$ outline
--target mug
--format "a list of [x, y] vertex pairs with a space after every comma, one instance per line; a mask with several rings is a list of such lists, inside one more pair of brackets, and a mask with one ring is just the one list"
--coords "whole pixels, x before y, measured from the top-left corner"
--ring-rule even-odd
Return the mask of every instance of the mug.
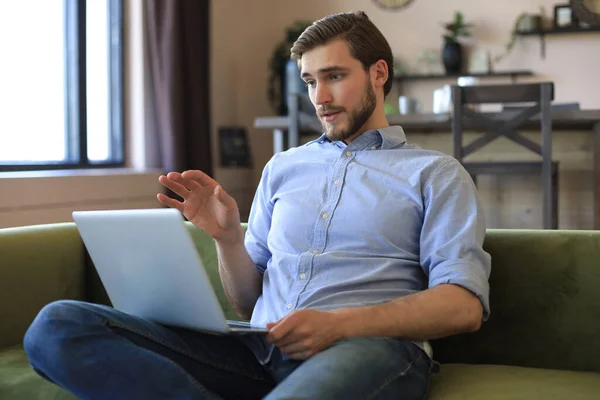
[[433, 113], [438, 114], [442, 114], [451, 113], [452, 109], [452, 104], [451, 85], [444, 85], [444, 87], [435, 90], [433, 94]]
[[401, 115], [405, 115], [417, 113], [419, 108], [419, 105], [416, 99], [406, 96], [399, 96], [398, 102], [399, 108], [399, 112]]

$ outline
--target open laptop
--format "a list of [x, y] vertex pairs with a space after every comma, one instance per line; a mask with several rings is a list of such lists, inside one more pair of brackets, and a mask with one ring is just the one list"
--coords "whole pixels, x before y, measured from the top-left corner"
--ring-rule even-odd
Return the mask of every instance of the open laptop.
[[90, 211], [74, 211], [72, 216], [102, 282], [115, 309], [162, 324], [219, 334], [267, 332], [266, 327], [253, 327], [247, 322], [227, 321], [189, 231], [180, 212], [175, 209], [161, 208], [157, 209]]

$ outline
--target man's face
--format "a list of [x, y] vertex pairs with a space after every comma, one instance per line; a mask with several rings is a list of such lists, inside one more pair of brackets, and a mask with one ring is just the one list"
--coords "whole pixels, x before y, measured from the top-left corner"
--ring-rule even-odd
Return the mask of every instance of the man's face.
[[301, 72], [302, 78], [307, 84], [309, 96], [328, 138], [333, 141], [342, 141], [354, 137], [372, 114], [376, 106], [376, 97], [370, 79], [369, 71], [365, 71], [361, 63], [351, 55], [347, 43], [343, 40], [336, 40], [303, 53], [301, 61], [302, 68]]

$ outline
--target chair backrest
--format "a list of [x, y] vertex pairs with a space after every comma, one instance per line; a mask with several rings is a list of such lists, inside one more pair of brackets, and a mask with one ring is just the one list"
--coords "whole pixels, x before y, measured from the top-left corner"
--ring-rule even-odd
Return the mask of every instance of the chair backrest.
[[[504, 136], [540, 155], [544, 159], [551, 160], [551, 133], [552, 129], [551, 110], [551, 103], [554, 98], [554, 86], [552, 82], [506, 85], [452, 86], [453, 116], [452, 120], [453, 152], [454, 157], [462, 163], [463, 158], [484, 146], [500, 136]], [[533, 103], [533, 105], [525, 106], [515, 115], [514, 111], [501, 113], [492, 117], [488, 115], [474, 111], [468, 106], [492, 103]], [[539, 119], [542, 136], [542, 146], [518, 134], [515, 130], [525, 122], [533, 118]], [[484, 128], [487, 134], [475, 140], [467, 146], [463, 146], [463, 131], [467, 129], [480, 129]]]

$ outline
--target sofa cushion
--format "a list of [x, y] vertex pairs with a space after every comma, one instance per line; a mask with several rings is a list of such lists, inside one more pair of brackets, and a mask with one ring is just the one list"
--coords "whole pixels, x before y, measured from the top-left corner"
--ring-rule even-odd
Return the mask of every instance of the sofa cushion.
[[0, 351], [0, 399], [23, 400], [71, 400], [76, 399], [76, 397], [57, 386], [40, 377], [31, 367], [26, 354], [21, 346], [17, 346]]
[[600, 373], [590, 372], [580, 372], [494, 365], [443, 364], [439, 375], [435, 375], [431, 381], [429, 400], [452, 400], [456, 399], [467, 400], [509, 400], [523, 399], [532, 400], [551, 400], [555, 399], [586, 400], [597, 398], [600, 391]]
[[[588, 400], [600, 393], [600, 374], [596, 373], [551, 370], [506, 366], [454, 364], [446, 364], [441, 367], [441, 373], [432, 378], [429, 400], [477, 399], [494, 400], [520, 399], [537, 400], [567, 399], [574, 400]], [[29, 365], [26, 354], [19, 345], [0, 352], [0, 399], [23, 400], [68, 400], [77, 399], [73, 395], [48, 382], [36, 374]]]

